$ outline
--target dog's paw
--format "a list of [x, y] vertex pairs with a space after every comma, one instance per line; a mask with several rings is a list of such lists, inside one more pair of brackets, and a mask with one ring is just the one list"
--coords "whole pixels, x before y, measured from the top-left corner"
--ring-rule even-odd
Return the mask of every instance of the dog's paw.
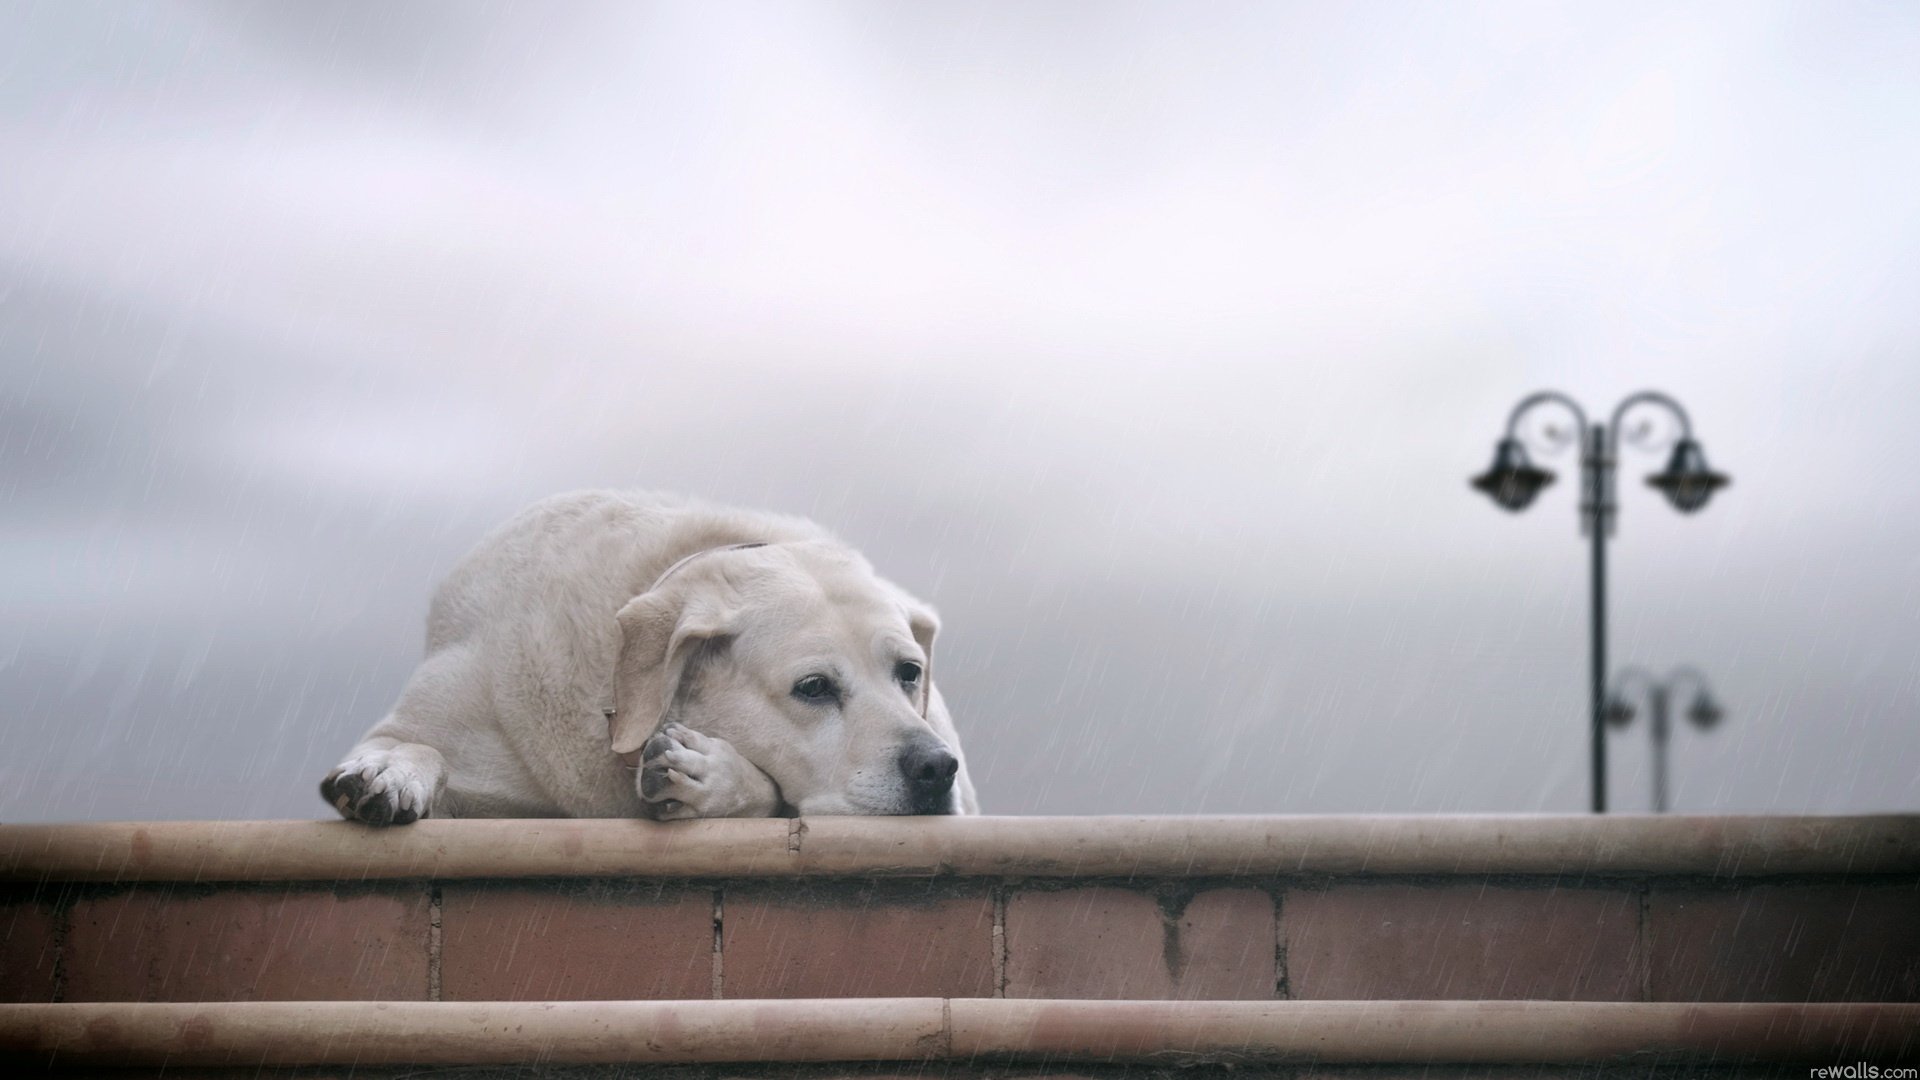
[[651, 817], [661, 821], [714, 817], [768, 817], [777, 814], [780, 803], [777, 785], [726, 740], [698, 733], [679, 724], [669, 724], [653, 735], [643, 747], [640, 790]]
[[432, 800], [437, 784], [434, 778], [402, 752], [394, 750], [370, 750], [357, 755], [338, 766], [321, 782], [321, 794], [343, 817], [373, 825], [403, 825], [431, 816]]

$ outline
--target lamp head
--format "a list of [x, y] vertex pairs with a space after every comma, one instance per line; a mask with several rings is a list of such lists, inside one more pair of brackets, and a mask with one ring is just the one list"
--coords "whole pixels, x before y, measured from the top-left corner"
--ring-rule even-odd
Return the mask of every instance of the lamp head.
[[1554, 474], [1531, 463], [1522, 444], [1516, 438], [1508, 437], [1498, 442], [1492, 464], [1486, 472], [1471, 479], [1471, 485], [1486, 494], [1504, 509], [1516, 512], [1528, 506], [1541, 490], [1553, 482]]
[[1687, 712], [1688, 719], [1699, 729], [1707, 730], [1717, 725], [1724, 716], [1724, 711], [1717, 701], [1707, 692], [1702, 691], [1694, 699]]
[[1691, 513], [1705, 506], [1714, 492], [1730, 483], [1730, 477], [1714, 471], [1708, 465], [1700, 446], [1695, 440], [1683, 438], [1676, 443], [1665, 470], [1647, 477], [1647, 483], [1662, 492], [1674, 507], [1684, 513]]
[[1602, 710], [1604, 718], [1609, 725], [1617, 729], [1624, 729], [1629, 726], [1635, 715], [1636, 710], [1630, 701], [1618, 694], [1610, 694], [1604, 702]]

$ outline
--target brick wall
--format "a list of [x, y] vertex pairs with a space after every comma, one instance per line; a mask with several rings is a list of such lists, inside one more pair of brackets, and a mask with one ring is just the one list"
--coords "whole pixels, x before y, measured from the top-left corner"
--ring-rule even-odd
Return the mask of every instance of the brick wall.
[[785, 878], [703, 881], [632, 878], [186, 884], [13, 883], [0, 890], [0, 1001], [527, 1000], [865, 996], [1206, 999], [1532, 999], [1666, 1001], [1920, 1001], [1920, 876], [1904, 874], [1725, 879], [1680, 876], [1562, 877], [1477, 875], [1317, 875], [1109, 880], [994, 878]]

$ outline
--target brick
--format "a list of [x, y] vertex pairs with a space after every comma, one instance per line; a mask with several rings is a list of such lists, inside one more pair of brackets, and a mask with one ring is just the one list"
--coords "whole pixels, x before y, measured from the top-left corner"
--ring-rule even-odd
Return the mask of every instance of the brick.
[[1731, 890], [1654, 889], [1649, 898], [1647, 919], [1652, 997], [1665, 1001], [1920, 1001], [1920, 883], [1890, 885], [1753, 885]]
[[626, 882], [590, 882], [564, 885], [449, 884], [442, 887], [441, 989], [444, 1000], [623, 1000], [705, 998], [712, 996], [713, 946], [713, 890], [705, 888], [668, 887]]
[[1240, 888], [1212, 890], [1195, 895], [1176, 919], [1177, 936], [1173, 944], [1174, 998], [1188, 1000], [1272, 999], [1275, 995], [1277, 930], [1273, 897], [1262, 890]]
[[1639, 947], [1639, 896], [1633, 891], [1584, 888], [1528, 888], [1472, 885], [1336, 884], [1326, 889], [1289, 891], [1282, 897], [1280, 921], [1290, 996], [1303, 999], [1468, 999], [1639, 1000], [1644, 979], [1644, 960]]
[[1166, 956], [1166, 916], [1156, 899], [1148, 893], [1116, 887], [1090, 887], [1051, 891], [1020, 891], [1008, 897], [1006, 912], [1006, 993], [1008, 997], [1162, 999], [1172, 997], [1173, 983]]
[[942, 996], [989, 997], [995, 992], [992, 948], [993, 902], [984, 885], [967, 894], [927, 883], [794, 883], [729, 887], [724, 896], [723, 940], [724, 996], [731, 998]]
[[53, 897], [26, 890], [10, 890], [0, 893], [0, 1003], [52, 1002], [56, 991], [56, 959], [58, 952], [58, 914]]
[[1006, 902], [1007, 997], [1142, 999], [1268, 999], [1275, 994], [1275, 921], [1272, 897], [1257, 889], [1220, 889], [1203, 892], [1188, 899], [1163, 901], [1150, 893], [1115, 886], [1015, 892]]
[[66, 1001], [402, 1000], [425, 998], [428, 984], [429, 897], [424, 884], [372, 886], [205, 887], [157, 886], [83, 895], [73, 904], [66, 950]]

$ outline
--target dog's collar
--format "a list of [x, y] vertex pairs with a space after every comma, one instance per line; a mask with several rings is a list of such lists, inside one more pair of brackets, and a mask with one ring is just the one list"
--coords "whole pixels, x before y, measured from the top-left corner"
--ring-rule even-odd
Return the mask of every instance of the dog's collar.
[[[650, 592], [657, 588], [676, 572], [692, 561], [706, 555], [721, 552], [753, 549], [768, 546], [767, 542], [744, 542], [698, 550], [679, 559], [658, 576], [646, 591]], [[642, 765], [643, 748], [615, 754], [627, 769], [637, 771]], [[609, 741], [612, 737], [612, 727], [617, 711], [612, 705], [602, 709], [608, 729]]]
[[646, 591], [656, 589], [671, 576], [683, 567], [694, 560], [706, 555], [721, 552], [753, 549], [768, 546], [768, 542], [745, 542], [699, 550], [683, 557], [668, 567], [653, 583]]

